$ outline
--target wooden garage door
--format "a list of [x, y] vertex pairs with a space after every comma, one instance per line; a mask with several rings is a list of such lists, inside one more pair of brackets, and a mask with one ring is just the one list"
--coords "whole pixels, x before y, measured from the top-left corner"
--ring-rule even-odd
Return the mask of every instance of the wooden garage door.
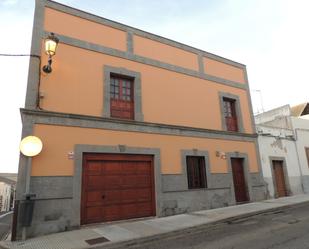
[[84, 224], [99, 222], [112, 221], [133, 218], [152, 216], [156, 215], [155, 214], [154, 173], [153, 164], [153, 157], [146, 155], [103, 154], [85, 154], [83, 160], [82, 194], [81, 203], [81, 223]]

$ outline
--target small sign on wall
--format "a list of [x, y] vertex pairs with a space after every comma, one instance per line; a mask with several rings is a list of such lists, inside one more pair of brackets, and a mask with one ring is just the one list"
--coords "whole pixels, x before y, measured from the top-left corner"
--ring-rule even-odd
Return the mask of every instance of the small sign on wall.
[[74, 158], [74, 153], [75, 152], [72, 151], [68, 152], [68, 158], [69, 160], [73, 160]]
[[221, 151], [216, 151], [216, 157], [218, 157], [224, 160], [226, 159], [226, 153]]

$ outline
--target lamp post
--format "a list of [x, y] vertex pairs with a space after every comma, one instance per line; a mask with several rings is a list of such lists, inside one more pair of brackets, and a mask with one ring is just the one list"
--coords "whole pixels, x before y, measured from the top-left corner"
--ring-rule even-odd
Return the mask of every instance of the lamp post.
[[56, 53], [57, 46], [59, 42], [59, 39], [53, 34], [55, 33], [50, 33], [50, 34], [45, 40], [45, 52], [48, 56], [48, 64], [43, 66], [42, 70], [46, 73], [51, 73], [52, 71], [51, 65], [52, 63], [52, 58]]
[[23, 155], [27, 157], [26, 163], [25, 192], [24, 197], [25, 195], [25, 199], [21, 204], [21, 209], [22, 217], [21, 222], [23, 227], [22, 232], [22, 239], [25, 240], [26, 238], [26, 227], [29, 227], [31, 224], [33, 210], [34, 204], [34, 200], [30, 199], [36, 195], [30, 193], [30, 188], [31, 166], [31, 158], [38, 155], [42, 150], [43, 146], [42, 142], [38, 137], [32, 136], [28, 136], [24, 138], [23, 138], [20, 144], [20, 150]]

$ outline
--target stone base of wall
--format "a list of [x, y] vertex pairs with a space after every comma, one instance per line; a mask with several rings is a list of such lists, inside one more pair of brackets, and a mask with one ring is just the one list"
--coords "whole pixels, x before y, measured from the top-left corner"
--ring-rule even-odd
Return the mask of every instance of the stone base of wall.
[[302, 176], [302, 180], [304, 191], [304, 193], [308, 194], [309, 192], [309, 175], [304, 175]]
[[[305, 193], [309, 193], [309, 176], [303, 176], [302, 181], [300, 176], [289, 176], [288, 178], [287, 187], [288, 195], [295, 195]], [[275, 191], [273, 179], [272, 177], [265, 177], [264, 180], [265, 180], [268, 194], [268, 199], [271, 198], [275, 198], [277, 197]]]
[[[236, 204], [232, 186], [233, 183], [231, 174], [213, 174], [209, 177], [208, 188], [195, 190], [189, 190], [187, 186], [187, 180], [185, 175], [182, 174], [178, 175], [162, 175], [162, 182], [163, 194], [161, 195], [160, 208], [160, 212], [157, 216], [166, 216], [202, 210], [211, 209], [229, 206]], [[251, 173], [249, 181], [251, 181], [246, 184], [250, 184], [251, 190], [250, 201], [259, 201], [267, 199], [267, 192], [265, 182], [259, 173]]]
[[61, 232], [69, 230], [72, 230], [72, 226], [71, 222], [72, 218], [72, 199], [56, 199], [52, 200], [44, 200], [35, 202], [35, 210], [33, 218], [32, 226], [27, 229], [27, 237], [32, 237], [44, 235], [52, 233]]
[[[74, 201], [72, 177], [31, 177], [31, 192], [36, 194], [32, 225], [27, 228], [27, 238], [75, 229], [80, 226], [79, 207], [73, 206], [78, 204], [80, 207], [80, 201]], [[182, 175], [161, 175], [162, 179], [162, 192], [156, 194], [157, 212], [157, 217], [167, 216], [202, 210], [211, 209], [235, 205], [235, 197], [231, 174], [211, 174], [206, 189], [189, 190], [187, 186], [187, 179]], [[250, 201], [258, 201], [266, 199], [266, 187], [263, 180], [258, 173], [250, 174]], [[21, 239], [21, 227], [19, 221], [17, 239]]]
[[231, 197], [230, 189], [208, 189], [206, 190], [197, 190], [182, 192], [174, 192], [164, 193], [162, 196], [159, 216], [167, 216], [185, 213], [201, 210], [210, 209], [228, 206], [235, 204]]

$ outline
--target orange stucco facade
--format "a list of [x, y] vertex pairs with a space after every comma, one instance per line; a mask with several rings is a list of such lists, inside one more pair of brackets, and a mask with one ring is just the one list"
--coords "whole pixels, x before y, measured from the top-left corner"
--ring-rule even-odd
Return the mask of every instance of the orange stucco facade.
[[135, 71], [141, 72], [142, 78], [142, 103], [145, 121], [150, 122], [179, 125], [217, 130], [221, 130], [221, 117], [219, 99], [218, 94], [220, 91], [234, 94], [240, 97], [241, 107], [243, 115], [244, 128], [246, 133], [252, 133], [252, 126], [250, 114], [248, 98], [246, 90], [228, 86], [223, 86], [214, 82], [198, 78], [135, 62], [66, 45], [60, 44], [57, 53], [57, 58], [53, 64], [54, 70], [59, 72], [58, 74], [42, 75], [41, 80], [41, 90], [45, 95], [41, 102], [41, 107], [46, 110], [79, 114], [98, 116], [102, 116], [104, 91], [103, 86], [103, 66], [108, 65], [126, 68]]
[[240, 83], [245, 83], [245, 77], [244, 70], [218, 61], [208, 58], [203, 57], [204, 63], [204, 68], [205, 72], [211, 75], [225, 79], [231, 80]]
[[90, 21], [74, 16], [49, 8], [45, 8], [44, 29], [47, 31], [53, 32], [89, 42], [97, 44], [105, 45], [105, 46], [121, 50], [123, 51], [126, 50], [126, 33], [120, 30], [112, 28]]
[[192, 138], [188, 137], [147, 134], [143, 133], [115, 131], [98, 129], [89, 129], [73, 127], [69, 127], [45, 125], [36, 125], [33, 133], [44, 141], [44, 149], [41, 154], [33, 159], [32, 176], [39, 176], [62, 175], [74, 175], [74, 160], [68, 160], [68, 153], [74, 150], [74, 144], [92, 144], [96, 145], [105, 144], [116, 146], [126, 141], [126, 145], [134, 147], [161, 148], [161, 174], [178, 174], [182, 173], [180, 158], [180, 150], [187, 149], [197, 148], [201, 150], [209, 150], [210, 166], [212, 173], [227, 173], [227, 161], [216, 156], [216, 150], [231, 151], [240, 151], [248, 153], [250, 160], [250, 173], [258, 172], [258, 167], [254, 143], [243, 142], [239, 141], [227, 141], [215, 139]]
[[176, 48], [169, 45], [163, 44], [162, 43], [138, 36], [133, 36], [134, 46], [134, 53], [149, 58], [175, 65], [194, 70], [198, 70], [198, 64], [196, 54], [182, 50], [183, 49]]
[[[65, 44], [60, 41], [52, 68], [56, 73], [41, 75], [41, 90], [43, 97], [40, 101], [40, 107], [44, 110], [101, 117], [104, 106], [103, 69], [104, 65], [114, 66], [140, 72], [142, 79], [142, 104], [145, 122], [218, 130], [222, 130], [219, 92], [226, 92], [239, 96], [244, 128], [245, 133], [253, 134], [247, 90], [224, 85], [208, 80], [113, 56]], [[166, 174], [177, 174], [181, 173], [179, 150], [185, 148], [199, 148], [211, 151], [210, 155], [211, 169], [213, 173], [227, 173], [227, 162], [215, 157], [215, 151], [219, 149], [225, 151], [242, 151], [248, 153], [252, 159], [250, 165], [250, 171], [258, 172], [257, 159], [253, 143], [208, 139], [158, 135], [79, 128], [58, 127], [42, 125], [36, 125], [35, 130], [35, 135], [44, 138], [45, 144], [43, 154], [33, 160], [32, 175], [73, 175], [73, 162], [67, 159], [67, 152], [73, 150], [76, 143], [97, 144], [104, 143], [114, 145], [120, 144], [126, 141], [135, 141], [126, 144], [133, 146], [147, 146], [162, 148], [162, 166], [161, 173]], [[126, 50], [126, 32], [48, 8], [45, 9], [44, 29], [66, 36], [120, 50]], [[198, 67], [198, 54], [135, 35], [133, 35], [133, 50], [135, 54], [162, 62], [197, 71]], [[245, 84], [244, 69], [203, 57], [204, 65], [204, 71], [214, 76]], [[42, 61], [47, 59], [42, 40]], [[59, 138], [64, 140], [60, 146], [54, 146], [59, 142]]]

